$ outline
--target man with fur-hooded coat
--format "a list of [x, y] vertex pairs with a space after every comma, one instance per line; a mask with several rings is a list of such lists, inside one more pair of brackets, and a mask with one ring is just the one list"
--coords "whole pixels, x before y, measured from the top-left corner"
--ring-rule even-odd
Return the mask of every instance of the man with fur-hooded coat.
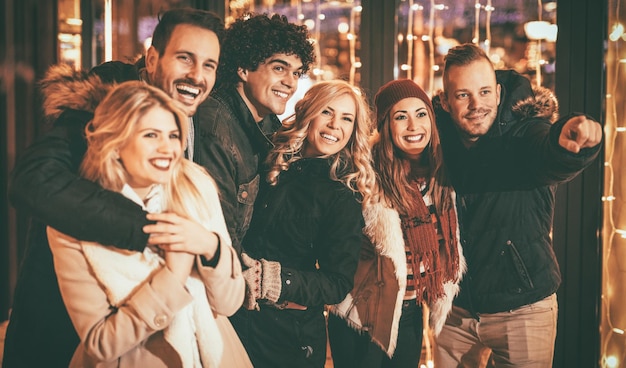
[[597, 157], [601, 147], [602, 127], [597, 121], [582, 114], [574, 114], [558, 119], [558, 103], [550, 91], [543, 89], [533, 91], [527, 78], [511, 70], [494, 70], [488, 57], [477, 45], [465, 44], [451, 49], [445, 59], [444, 76], [444, 90], [433, 102], [446, 165], [461, 204], [460, 223], [467, 268], [452, 310], [437, 340], [435, 365], [456, 366], [462, 363], [477, 367], [481, 356], [491, 352], [496, 365], [551, 367], [556, 333], [557, 309], [556, 292], [562, 281], [551, 238], [556, 189], [558, 185], [575, 177]]

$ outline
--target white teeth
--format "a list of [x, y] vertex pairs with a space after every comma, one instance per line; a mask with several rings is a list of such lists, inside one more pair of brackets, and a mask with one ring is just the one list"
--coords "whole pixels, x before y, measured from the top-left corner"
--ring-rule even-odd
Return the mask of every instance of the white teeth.
[[197, 97], [200, 93], [200, 89], [199, 88], [195, 88], [188, 85], [181, 84], [177, 84], [176, 87], [177, 91], [183, 95], [188, 98], [190, 97], [193, 98]]
[[321, 135], [324, 139], [333, 141], [334, 142], [340, 141], [338, 140], [340, 139], [336, 137], [328, 134], [322, 133], [321, 134]]
[[424, 137], [424, 135], [420, 134], [421, 135], [410, 136], [406, 136], [405, 139], [406, 140], [410, 142], [420, 142]]
[[169, 167], [171, 160], [167, 159], [155, 159], [151, 161], [153, 165], [159, 168], [165, 169], [169, 168]]
[[285, 99], [288, 98], [289, 94], [284, 92], [274, 91], [273, 92], [274, 94], [280, 97]]

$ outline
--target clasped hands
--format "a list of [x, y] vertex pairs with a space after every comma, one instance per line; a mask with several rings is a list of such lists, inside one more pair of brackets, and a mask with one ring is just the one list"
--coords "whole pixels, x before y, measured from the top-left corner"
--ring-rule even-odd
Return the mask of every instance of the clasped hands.
[[143, 231], [149, 234], [148, 245], [164, 253], [165, 262], [167, 267], [184, 283], [193, 268], [197, 254], [209, 259], [213, 258], [219, 244], [219, 239], [217, 234], [207, 229], [200, 224], [194, 221], [175, 214], [167, 213], [154, 213], [146, 215], [148, 219], [157, 223], [144, 226]]

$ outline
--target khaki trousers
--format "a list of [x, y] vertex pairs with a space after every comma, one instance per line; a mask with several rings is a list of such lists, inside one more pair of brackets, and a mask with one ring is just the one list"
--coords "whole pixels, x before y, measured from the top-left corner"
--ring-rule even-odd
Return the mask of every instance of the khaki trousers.
[[547, 368], [552, 367], [557, 320], [558, 306], [556, 293], [538, 302], [509, 311], [490, 314], [480, 314], [478, 321], [468, 311], [454, 306], [441, 333], [436, 339], [435, 366], [445, 368], [454, 368], [465, 367], [470, 368], [485, 367], [489, 359], [498, 368]]

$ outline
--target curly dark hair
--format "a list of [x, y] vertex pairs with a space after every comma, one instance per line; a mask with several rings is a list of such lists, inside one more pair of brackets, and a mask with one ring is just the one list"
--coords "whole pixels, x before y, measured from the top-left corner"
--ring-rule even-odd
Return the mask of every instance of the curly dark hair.
[[253, 14], [237, 19], [227, 30], [222, 45], [222, 53], [220, 59], [220, 63], [217, 73], [217, 86], [222, 87], [236, 86], [240, 80], [237, 72], [239, 68], [255, 71], [267, 58], [279, 53], [298, 56], [303, 64], [302, 71], [304, 76], [315, 59], [313, 45], [308, 41], [309, 33], [306, 26], [290, 23], [284, 15], [275, 14], [270, 17], [266, 14]]

